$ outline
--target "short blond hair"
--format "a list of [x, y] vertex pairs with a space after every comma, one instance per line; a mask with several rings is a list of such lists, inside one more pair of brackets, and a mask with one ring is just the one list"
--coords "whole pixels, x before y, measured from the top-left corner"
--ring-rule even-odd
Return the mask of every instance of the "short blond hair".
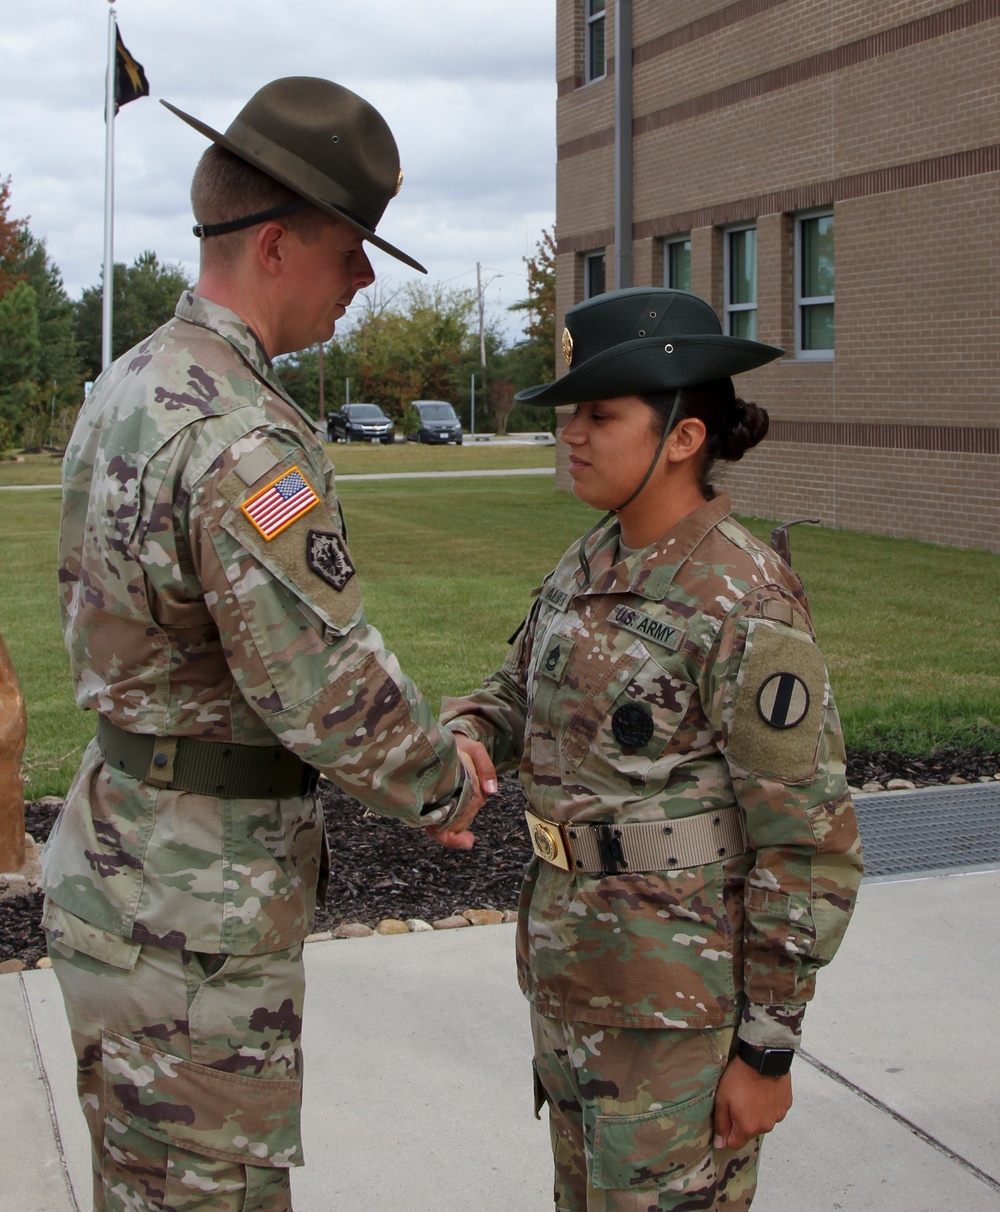
[[[299, 195], [238, 156], [214, 142], [202, 155], [193, 176], [190, 195], [193, 213], [197, 223], [208, 225], [228, 222], [297, 200]], [[201, 258], [203, 266], [226, 267], [234, 265], [250, 241], [254, 228], [250, 228], [201, 239]], [[283, 217], [281, 221], [307, 244], [313, 240], [327, 221], [336, 222], [313, 205]]]

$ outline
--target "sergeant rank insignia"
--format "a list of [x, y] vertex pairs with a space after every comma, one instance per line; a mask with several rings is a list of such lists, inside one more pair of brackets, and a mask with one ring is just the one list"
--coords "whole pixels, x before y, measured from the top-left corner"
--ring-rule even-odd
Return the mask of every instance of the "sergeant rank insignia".
[[309, 530], [306, 549], [308, 567], [319, 577], [339, 592], [343, 590], [356, 571], [340, 535], [334, 532]]
[[317, 504], [319, 498], [296, 466], [285, 472], [241, 504], [242, 511], [265, 540], [269, 541]]

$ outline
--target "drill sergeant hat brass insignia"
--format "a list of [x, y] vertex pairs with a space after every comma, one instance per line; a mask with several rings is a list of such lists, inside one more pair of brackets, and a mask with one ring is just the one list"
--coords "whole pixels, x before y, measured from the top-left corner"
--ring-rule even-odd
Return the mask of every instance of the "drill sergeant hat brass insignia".
[[308, 534], [306, 551], [308, 567], [320, 578], [339, 592], [343, 590], [356, 571], [340, 535], [334, 532], [310, 530]]
[[562, 354], [567, 365], [572, 365], [573, 349], [573, 338], [568, 328], [564, 328], [562, 339]]

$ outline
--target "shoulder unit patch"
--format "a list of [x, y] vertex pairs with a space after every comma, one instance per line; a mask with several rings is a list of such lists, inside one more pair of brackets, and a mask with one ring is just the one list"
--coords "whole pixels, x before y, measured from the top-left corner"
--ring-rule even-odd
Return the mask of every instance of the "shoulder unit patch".
[[306, 552], [308, 566], [320, 578], [339, 592], [343, 590], [356, 571], [341, 536], [335, 532], [310, 530], [307, 537]]
[[795, 727], [804, 719], [809, 710], [810, 700], [809, 690], [802, 678], [790, 672], [777, 672], [770, 676], [760, 688], [757, 694], [757, 706], [761, 719], [772, 727], [781, 730]]

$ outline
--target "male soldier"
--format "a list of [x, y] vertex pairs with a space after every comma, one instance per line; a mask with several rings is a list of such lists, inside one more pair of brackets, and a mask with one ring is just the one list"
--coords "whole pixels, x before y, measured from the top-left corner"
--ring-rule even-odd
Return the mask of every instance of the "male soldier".
[[180, 301], [174, 318], [109, 368], [88, 396], [66, 455], [59, 577], [64, 628], [80, 707], [98, 712], [97, 736], [87, 749], [45, 856], [46, 925], [78, 1055], [78, 1088], [93, 1140], [95, 1210], [289, 1210], [289, 1167], [300, 1164], [302, 944], [324, 885], [324, 831], [314, 792], [319, 771], [376, 810], [429, 830], [447, 846], [472, 846], [468, 825], [481, 803], [480, 780], [365, 618], [329, 461], [311, 423], [282, 389], [271, 359], [329, 339], [356, 292], [374, 281], [365, 239], [420, 270], [421, 266], [374, 233], [402, 178], [394, 139], [378, 112], [349, 90], [322, 79], [289, 77], [263, 87], [222, 135], [171, 106], [172, 111], [213, 141], [194, 174], [192, 199], [202, 251], [199, 281]]

